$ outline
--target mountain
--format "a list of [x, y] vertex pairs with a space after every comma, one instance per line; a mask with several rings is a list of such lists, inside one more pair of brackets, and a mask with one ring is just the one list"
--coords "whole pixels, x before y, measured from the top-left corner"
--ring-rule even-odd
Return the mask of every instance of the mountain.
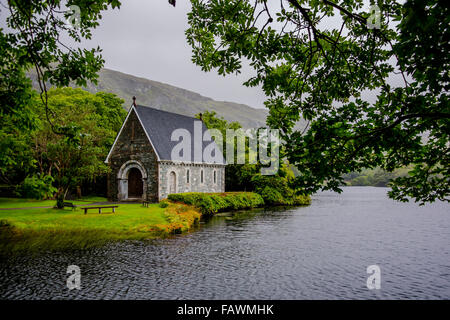
[[[84, 89], [93, 93], [101, 91], [114, 93], [125, 100], [124, 108], [128, 110], [131, 104], [133, 95], [137, 97], [137, 104], [152, 107], [171, 112], [192, 116], [205, 110], [214, 111], [220, 116], [229, 121], [238, 121], [245, 128], [249, 128], [265, 126], [265, 122], [268, 112], [266, 109], [259, 109], [253, 108], [247, 105], [224, 101], [217, 101], [194, 92], [159, 82], [134, 76], [105, 68], [99, 71], [98, 85], [90, 83]], [[29, 75], [35, 88], [38, 89], [37, 79], [36, 74], [31, 72]]]

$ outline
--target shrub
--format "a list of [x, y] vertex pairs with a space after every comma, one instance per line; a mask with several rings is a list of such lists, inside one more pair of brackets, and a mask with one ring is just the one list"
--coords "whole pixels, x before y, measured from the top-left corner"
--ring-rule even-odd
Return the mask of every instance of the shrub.
[[156, 230], [159, 235], [163, 236], [171, 234], [179, 234], [190, 230], [192, 226], [196, 225], [199, 221], [201, 216], [200, 212], [194, 208], [191, 207], [184, 204], [175, 204], [168, 206], [164, 213], [165, 216], [169, 224], [161, 225], [155, 225]]
[[27, 177], [19, 187], [18, 190], [19, 195], [25, 198], [31, 198], [39, 200], [45, 199], [53, 197], [54, 194], [57, 190], [52, 184], [54, 180], [50, 175], [42, 175], [34, 175], [30, 177]]
[[264, 200], [265, 204], [274, 206], [279, 205], [305, 205], [310, 204], [310, 197], [306, 195], [299, 195], [291, 185], [293, 178], [280, 170], [281, 174], [268, 176], [260, 175], [256, 175], [251, 179], [256, 193], [260, 194]]
[[264, 200], [259, 194], [250, 192], [241, 192], [219, 193], [185, 193], [171, 194], [167, 197], [170, 201], [181, 202], [199, 208], [203, 215], [211, 215], [219, 212], [252, 208], [259, 207], [264, 205]]
[[268, 205], [273, 205], [286, 204], [286, 201], [279, 191], [277, 189], [267, 186], [264, 189], [260, 191], [260, 194], [264, 200], [265, 204]]
[[309, 195], [298, 195], [294, 197], [294, 205], [309, 205], [311, 203], [311, 199]]
[[162, 201], [159, 203], [159, 207], [164, 208], [168, 207], [168, 205], [169, 205], [167, 201]]

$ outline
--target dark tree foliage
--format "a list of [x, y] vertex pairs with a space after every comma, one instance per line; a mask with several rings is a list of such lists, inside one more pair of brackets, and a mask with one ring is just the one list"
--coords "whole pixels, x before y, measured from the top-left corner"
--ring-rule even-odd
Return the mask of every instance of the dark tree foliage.
[[6, 37], [0, 33], [0, 184], [12, 185], [14, 181], [22, 181], [28, 173], [28, 168], [33, 167], [34, 161], [29, 148], [29, 135], [24, 133], [37, 128], [37, 122], [30, 106], [30, 102], [35, 94], [31, 87], [31, 81], [27, 79], [21, 67], [10, 61], [6, 41]]
[[[81, 147], [83, 128], [76, 124], [64, 125], [58, 118], [58, 113], [49, 107], [47, 86], [67, 86], [70, 82], [81, 86], [90, 81], [95, 82], [98, 70], [104, 65], [100, 48], [92, 49], [81, 49], [76, 46], [84, 39], [90, 39], [92, 29], [98, 26], [102, 11], [121, 6], [118, 0], [71, 0], [67, 1], [55, 0], [48, 1], [34, 0], [9, 0], [0, 2], [0, 18], [5, 28], [0, 28], [0, 184], [15, 185], [33, 172], [37, 163], [29, 147], [32, 133], [39, 128], [41, 112], [33, 107], [41, 108], [46, 120], [51, 127], [52, 132], [68, 139], [74, 147]], [[24, 73], [33, 68], [38, 76], [41, 103], [37, 104], [31, 82]], [[112, 118], [110, 122], [117, 122], [117, 118]], [[103, 99], [109, 99], [107, 95]]]
[[[227, 164], [225, 172], [225, 187], [226, 191], [249, 191], [253, 189], [251, 181], [252, 177], [259, 172], [261, 166], [254, 164], [237, 164], [236, 161], [232, 164]], [[227, 142], [227, 138], [226, 130], [237, 130], [242, 129], [242, 125], [237, 122], [229, 122], [221, 117], [217, 116], [216, 112], [205, 111], [202, 115], [202, 121], [204, 122], [208, 129], [216, 129], [221, 132], [223, 139], [223, 147], [222, 154], [226, 159]], [[229, 144], [234, 148], [235, 146], [235, 141]], [[196, 118], [200, 119], [200, 114], [196, 114]], [[246, 141], [246, 149], [248, 152], [248, 144]], [[237, 159], [237, 155], [235, 155], [235, 159]]]
[[48, 175], [54, 178], [54, 185], [57, 189], [57, 198], [64, 199], [69, 190], [88, 182], [92, 184], [99, 177], [105, 176], [108, 171], [108, 167], [104, 161], [117, 133], [120, 129], [122, 123], [126, 116], [126, 111], [121, 107], [124, 101], [113, 94], [100, 92], [95, 94], [90, 93], [81, 89], [67, 88], [51, 89], [48, 93], [49, 108], [55, 116], [55, 122], [61, 126], [68, 127], [76, 125], [80, 127], [79, 144], [75, 145], [69, 142], [67, 137], [54, 133], [51, 129], [50, 125], [45, 119], [45, 113], [38, 100], [35, 105], [36, 111], [41, 120], [39, 128], [32, 136], [31, 148], [41, 177]]
[[[120, 6], [120, 2], [116, 0], [70, 0], [66, 1], [56, 0], [47, 1], [35, 0], [9, 0], [1, 3], [0, 16], [8, 28], [0, 30], [1, 56], [2, 63], [0, 67], [1, 77], [0, 81], [1, 89], [9, 94], [9, 99], [0, 101], [1, 113], [16, 112], [23, 106], [24, 100], [28, 98], [17, 87], [8, 87], [6, 78], [19, 79], [30, 68], [35, 69], [38, 77], [41, 99], [45, 108], [47, 121], [52, 124], [52, 128], [55, 133], [64, 134], [76, 140], [77, 132], [76, 127], [63, 127], [54, 125], [53, 115], [48, 109], [47, 84], [58, 86], [68, 86], [71, 81], [80, 86], [86, 85], [87, 81], [96, 81], [97, 73], [103, 65], [100, 48], [88, 49], [76, 48], [73, 44], [79, 43], [84, 39], [90, 39], [92, 30], [99, 25], [102, 11]], [[22, 87], [27, 85], [26, 80], [22, 79]]]
[[[260, 175], [261, 163], [253, 164], [248, 162], [250, 147], [247, 139], [245, 149], [247, 164], [236, 164], [237, 152], [234, 157], [234, 163], [228, 163], [225, 172], [225, 189], [227, 192], [232, 191], [252, 191], [261, 195], [266, 205], [305, 205], [310, 203], [310, 198], [304, 194], [302, 190], [292, 188], [292, 183], [295, 177], [291, 166], [283, 161], [280, 165], [280, 169], [272, 175]], [[215, 112], [205, 111], [201, 117], [208, 129], [216, 129], [220, 131], [225, 142], [231, 146], [236, 147], [237, 141], [233, 140], [226, 140], [227, 129], [236, 130], [242, 129], [242, 126], [237, 122], [229, 122], [222, 118], [217, 116]], [[227, 149], [225, 146], [223, 152], [225, 158]], [[246, 135], [242, 130], [242, 138]], [[195, 116], [200, 119], [200, 113]]]
[[[407, 176], [393, 180], [389, 196], [397, 200], [407, 201], [410, 197], [422, 204], [436, 199], [450, 201], [450, 143], [449, 70], [450, 48], [449, 33], [450, 17], [449, 6], [442, 0], [407, 0], [403, 5], [393, 0], [379, 0], [371, 3], [378, 5], [380, 21], [378, 26], [376, 11], [369, 12], [363, 0], [284, 0], [278, 1], [244, 0], [191, 0], [193, 10], [188, 14], [189, 26], [186, 36], [193, 50], [193, 62], [206, 71], [214, 69], [221, 75], [239, 73], [243, 63], [248, 63], [255, 71], [254, 75], [244, 83], [248, 86], [261, 86], [268, 98], [265, 104], [270, 111], [267, 123], [273, 128], [279, 128], [288, 160], [300, 170], [295, 184], [308, 193], [329, 189], [340, 192], [344, 174], [368, 168], [380, 167], [389, 172], [406, 166], [412, 168]], [[299, 131], [294, 126], [302, 117], [308, 124]]]

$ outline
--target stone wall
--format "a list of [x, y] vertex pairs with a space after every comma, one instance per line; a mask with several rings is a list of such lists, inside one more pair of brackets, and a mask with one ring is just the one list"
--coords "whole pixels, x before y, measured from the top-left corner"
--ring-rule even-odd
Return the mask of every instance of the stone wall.
[[[169, 191], [170, 176], [171, 172], [175, 172], [176, 184], [176, 193], [189, 192], [225, 192], [225, 166], [221, 165], [195, 164], [175, 164], [170, 161], [161, 161], [159, 164], [159, 200], [167, 198]], [[201, 181], [201, 172], [203, 169], [203, 184]], [[189, 182], [187, 182], [187, 172], [189, 169]], [[216, 181], [214, 184], [214, 170], [216, 173]]]
[[108, 177], [108, 199], [111, 201], [125, 200], [127, 183], [127, 173], [129, 169], [133, 167], [137, 168], [141, 171], [144, 182], [143, 191], [144, 189], [143, 200], [154, 202], [158, 202], [158, 166], [157, 157], [134, 111], [132, 111], [127, 120], [108, 160], [111, 171]]

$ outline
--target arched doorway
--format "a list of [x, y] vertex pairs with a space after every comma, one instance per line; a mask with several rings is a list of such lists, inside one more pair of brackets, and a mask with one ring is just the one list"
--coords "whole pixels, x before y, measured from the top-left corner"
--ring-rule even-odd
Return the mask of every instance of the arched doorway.
[[176, 193], [176, 175], [174, 171], [171, 171], [169, 177], [169, 194]]
[[142, 198], [143, 192], [143, 184], [142, 175], [139, 169], [135, 168], [131, 168], [129, 169], [128, 178], [128, 197], [131, 198]]
[[148, 178], [147, 173], [142, 163], [136, 160], [129, 160], [124, 163], [119, 170], [117, 174], [118, 184], [118, 201], [125, 201], [129, 199], [134, 200], [139, 199], [146, 200]]

